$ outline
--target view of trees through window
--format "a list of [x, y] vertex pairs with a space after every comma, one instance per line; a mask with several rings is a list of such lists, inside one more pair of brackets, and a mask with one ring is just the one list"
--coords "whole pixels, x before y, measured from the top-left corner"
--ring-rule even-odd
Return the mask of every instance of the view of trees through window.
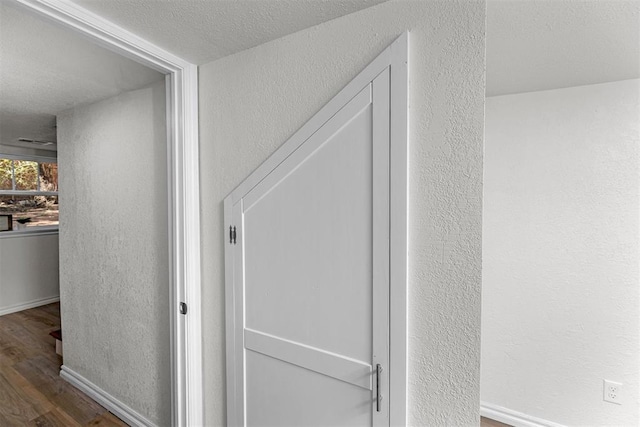
[[58, 173], [57, 162], [43, 162], [28, 160], [19, 160], [0, 157], [0, 214], [12, 214], [14, 230], [23, 228], [58, 224]]

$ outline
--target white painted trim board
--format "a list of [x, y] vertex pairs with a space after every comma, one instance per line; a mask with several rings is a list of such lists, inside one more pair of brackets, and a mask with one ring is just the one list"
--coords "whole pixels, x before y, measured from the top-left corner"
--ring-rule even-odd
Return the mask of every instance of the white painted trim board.
[[494, 420], [516, 427], [566, 427], [565, 425], [546, 420], [526, 414], [486, 402], [481, 402], [480, 409], [480, 416]]
[[112, 413], [131, 426], [140, 427], [155, 427], [156, 425], [152, 422], [116, 398], [106, 392], [85, 378], [64, 365], [61, 368], [60, 376], [65, 380], [83, 392]]
[[[62, 26], [106, 48], [167, 75], [167, 102], [169, 222], [170, 296], [170, 305], [167, 309], [170, 319], [172, 406], [172, 426], [203, 425], [203, 397], [201, 289], [199, 170], [198, 113], [198, 85], [197, 66], [174, 55], [72, 2], [61, 0], [11, 0], [12, 3], [57, 25]], [[188, 304], [188, 315], [179, 314], [180, 301]]]
[[53, 296], [29, 301], [11, 305], [6, 307], [0, 307], [0, 316], [1, 316], [21, 311], [45, 305], [53, 303], [60, 301], [59, 296]]
[[407, 425], [408, 381], [408, 257], [409, 173], [410, 164], [409, 159], [409, 45], [410, 39], [409, 32], [405, 32], [389, 47], [390, 53], [391, 93], [390, 138], [391, 142], [390, 161], [390, 210], [389, 214], [390, 228], [390, 252], [390, 296], [389, 302], [390, 308], [390, 367], [393, 374], [390, 378], [390, 425], [395, 426]]

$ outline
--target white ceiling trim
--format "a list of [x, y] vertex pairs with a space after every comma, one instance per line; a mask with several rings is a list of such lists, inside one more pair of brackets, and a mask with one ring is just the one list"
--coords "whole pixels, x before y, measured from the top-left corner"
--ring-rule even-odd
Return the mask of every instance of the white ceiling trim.
[[64, 25], [86, 36], [90, 37], [99, 45], [165, 74], [168, 70], [185, 69], [193, 66], [189, 62], [159, 47], [90, 11], [79, 6], [74, 3], [57, 0], [13, 0], [49, 20], [55, 15], [55, 23]]

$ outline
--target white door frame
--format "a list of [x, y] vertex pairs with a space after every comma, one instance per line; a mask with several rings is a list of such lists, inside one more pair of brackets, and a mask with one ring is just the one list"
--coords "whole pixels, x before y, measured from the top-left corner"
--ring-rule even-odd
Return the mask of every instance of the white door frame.
[[[408, 212], [408, 78], [409, 33], [405, 32], [388, 47], [240, 184], [224, 200], [225, 234], [232, 224], [234, 206], [254, 187], [305, 142], [324, 123], [386, 68], [390, 69], [390, 150], [389, 169], [390, 178], [389, 211], [390, 231], [389, 324], [390, 345], [389, 362], [390, 409], [389, 418], [391, 426], [403, 426], [407, 424], [407, 330]], [[245, 368], [236, 366], [239, 359], [238, 353], [243, 345], [237, 345], [236, 329], [243, 327], [235, 313], [233, 261], [231, 251], [225, 249], [225, 275], [227, 402], [227, 424], [231, 426], [239, 425], [236, 394], [237, 370]]]
[[[200, 246], [198, 121], [198, 85], [197, 66], [182, 59], [117, 26], [101, 17], [73, 3], [60, 0], [13, 0], [17, 5], [50, 21], [63, 26], [106, 48], [156, 70], [166, 75], [167, 91], [168, 173], [170, 283], [171, 288], [169, 314], [171, 318], [171, 358], [172, 426], [203, 426], [203, 391], [202, 374]], [[180, 302], [186, 302], [188, 309], [186, 315], [180, 315]]]

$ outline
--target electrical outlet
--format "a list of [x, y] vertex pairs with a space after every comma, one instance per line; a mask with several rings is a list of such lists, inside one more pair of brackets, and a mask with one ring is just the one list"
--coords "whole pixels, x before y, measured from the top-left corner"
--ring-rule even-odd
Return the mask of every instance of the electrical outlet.
[[620, 383], [607, 380], [604, 380], [604, 395], [603, 397], [604, 401], [620, 405], [621, 404], [622, 390], [622, 384]]

